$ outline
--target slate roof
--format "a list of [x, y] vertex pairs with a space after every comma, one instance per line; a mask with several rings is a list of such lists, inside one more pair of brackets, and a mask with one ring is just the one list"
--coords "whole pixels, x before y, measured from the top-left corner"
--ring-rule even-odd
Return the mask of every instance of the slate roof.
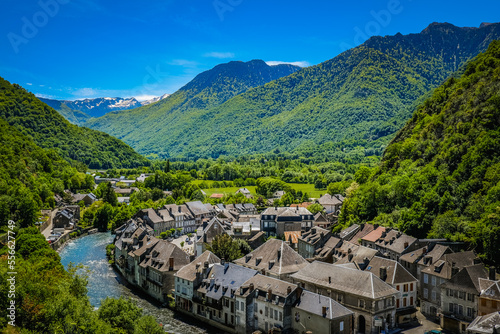
[[181, 268], [174, 276], [190, 281], [194, 281], [196, 278], [196, 273], [202, 270], [206, 261], [210, 266], [216, 263], [220, 263], [221, 259], [211, 252], [207, 250], [194, 260], [190, 263]]
[[140, 264], [141, 267], [151, 267], [157, 270], [162, 272], [169, 271], [169, 259], [174, 257], [174, 265], [173, 270], [175, 271], [190, 263], [190, 256], [177, 246], [176, 245], [165, 240], [159, 240], [152, 249], [150, 253], [146, 257]]
[[315, 261], [291, 276], [294, 279], [307, 282], [334, 290], [338, 291], [342, 291], [350, 294], [372, 299], [377, 299], [392, 296], [399, 292], [372, 273], [366, 271], [362, 271], [342, 266], [329, 264], [323, 262]]
[[142, 217], [143, 217], [147, 216], [152, 223], [154, 224], [163, 222], [163, 219], [156, 213], [154, 209], [150, 208], [146, 209], [141, 210]]
[[481, 292], [479, 278], [488, 279], [488, 273], [482, 264], [479, 264], [466, 267], [465, 267], [448, 281], [442, 284], [440, 288], [447, 288], [455, 290], [467, 291], [471, 293], [478, 294]]
[[201, 201], [195, 201], [191, 202], [186, 202], [185, 204], [194, 215], [196, 216], [198, 215], [209, 214], [210, 212], [206, 207]]
[[[358, 263], [363, 263], [365, 258], [367, 258], [370, 260], [380, 252], [376, 250], [371, 248], [358, 245], [348, 241], [343, 242], [340, 248], [335, 249], [336, 254], [333, 255], [339, 260], [336, 263], [342, 264], [343, 263], [353, 262]], [[349, 255], [352, 254], [352, 258], [353, 259], [349, 260]]]
[[131, 252], [134, 255], [139, 257], [146, 253], [154, 247], [159, 241], [159, 239], [148, 235], [146, 236], [140, 241], [142, 241], [142, 245], [137, 249]]
[[440, 259], [436, 261], [431, 265], [422, 270], [422, 273], [425, 273], [446, 279], [450, 279], [452, 276], [452, 268], [453, 262], [460, 270], [464, 267], [474, 265], [475, 254], [471, 251], [465, 251], [467, 252], [452, 253], [443, 255]]
[[237, 190], [236, 193], [250, 194], [250, 191], [246, 188], [241, 188]]
[[313, 216], [311, 212], [306, 208], [300, 207], [269, 207], [261, 213], [261, 217], [263, 215], [270, 215], [280, 217], [303, 216], [308, 215]]
[[203, 280], [203, 284], [198, 289], [199, 292], [206, 293], [206, 296], [215, 300], [218, 300], [224, 297], [234, 298], [234, 294], [239, 293], [239, 288], [249, 279], [258, 274], [258, 271], [230, 263], [223, 264], [219, 264], [217, 263], [212, 266], [207, 278]]
[[[297, 291], [302, 291], [296, 284], [291, 283], [264, 275], [259, 274], [254, 276], [244, 283], [242, 287], [243, 295], [240, 291], [240, 296], [247, 297], [251, 292], [249, 288], [252, 283], [254, 286], [254, 291], [258, 289], [258, 294], [257, 298], [260, 300], [265, 300], [268, 290], [271, 289], [272, 296], [271, 300], [276, 306], [275, 299], [277, 295], [279, 301], [277, 305], [284, 305], [285, 299]], [[290, 293], [287, 292], [290, 287]]]
[[495, 329], [500, 332], [500, 312], [494, 312], [483, 316], [479, 316], [474, 319], [467, 328], [467, 332], [475, 332], [493, 334]]
[[329, 222], [325, 216], [320, 212], [319, 212], [314, 215], [314, 219], [315, 223], [329, 223]]
[[479, 278], [479, 283], [481, 291], [481, 297], [487, 298], [490, 299], [500, 300], [500, 281], [494, 281], [487, 279]]
[[328, 230], [318, 227], [313, 227], [308, 231], [302, 234], [300, 238], [302, 241], [312, 244], [310, 245], [314, 245], [321, 241], [323, 237], [327, 235], [329, 232]]
[[[442, 257], [445, 254], [452, 253], [452, 250], [447, 246], [437, 244], [427, 247], [423, 247], [405, 254], [400, 257], [400, 261], [405, 261], [411, 263], [415, 263], [421, 265], [428, 266], [432, 264]], [[428, 260], [424, 259], [427, 257]]]
[[316, 250], [316, 256], [321, 257], [319, 258], [327, 257], [333, 253], [335, 248], [338, 246], [341, 241], [341, 239], [331, 236], [328, 240], [323, 246], [323, 247]]
[[325, 205], [338, 205], [342, 204], [342, 200], [341, 202], [336, 196], [333, 196], [329, 194], [326, 194], [322, 196], [316, 201], [320, 204], [324, 206]]
[[375, 244], [381, 247], [397, 253], [402, 254], [406, 248], [407, 248], [417, 241], [417, 239], [408, 235], [402, 233], [396, 230], [391, 230], [386, 233], [385, 237], [382, 237], [375, 241]]
[[222, 223], [218, 218], [214, 217], [209, 222], [205, 228], [205, 229], [201, 230], [201, 229], [197, 230], [197, 242], [205, 242], [204, 239], [204, 235], [206, 235], [206, 241], [207, 243], [211, 243], [214, 238], [219, 235], [226, 233], [226, 232]]
[[361, 227], [361, 226], [357, 224], [354, 224], [343, 230], [339, 233], [339, 237], [342, 239], [351, 240], [351, 239], [357, 232]]
[[234, 261], [237, 264], [261, 271], [262, 270], [275, 274], [280, 275], [293, 273], [307, 266], [308, 262], [283, 241], [276, 239], [269, 239], [268, 241], [250, 253], [243, 257]]
[[417, 278], [416, 278], [402, 266], [399, 262], [381, 257], [375, 256], [368, 263], [368, 264], [364, 270], [371, 272], [376, 275], [380, 278], [380, 268], [385, 267], [387, 271], [387, 277], [384, 281], [389, 284], [393, 285], [397, 284], [413, 282], [417, 281]]
[[295, 308], [302, 310], [306, 312], [321, 316], [323, 316], [323, 307], [326, 307], [326, 319], [334, 319], [354, 314], [354, 313], [339, 303], [335, 301], [328, 297], [317, 294], [309, 291], [303, 290], [295, 306]]

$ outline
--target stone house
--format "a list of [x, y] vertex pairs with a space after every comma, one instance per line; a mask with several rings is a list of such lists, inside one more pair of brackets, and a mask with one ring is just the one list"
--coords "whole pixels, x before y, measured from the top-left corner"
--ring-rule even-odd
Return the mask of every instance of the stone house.
[[308, 232], [304, 232], [298, 239], [298, 252], [304, 259], [314, 258], [318, 249], [322, 248], [331, 236], [331, 232], [322, 228], [318, 227], [312, 227]]
[[216, 236], [224, 234], [228, 234], [225, 228], [223, 223], [217, 217], [213, 217], [208, 223], [205, 221], [200, 229], [199, 227], [196, 233], [195, 250], [195, 255], [201, 255], [206, 249], [206, 244], [208, 243], [210, 244]]
[[361, 238], [361, 245], [378, 250], [384, 257], [399, 261], [399, 258], [404, 254], [412, 250], [416, 249], [419, 244], [417, 239], [396, 230], [390, 229], [383, 227], [378, 227], [367, 235]]
[[495, 269], [490, 266], [489, 279], [479, 279], [480, 289], [481, 292], [479, 297], [478, 308], [478, 315], [482, 316], [494, 312], [500, 312], [500, 281], [496, 280], [495, 273]]
[[268, 333], [271, 329], [276, 329], [283, 333], [291, 333], [293, 320], [292, 309], [301, 294], [302, 289], [298, 288], [297, 285], [271, 277], [260, 275], [256, 275], [244, 283], [236, 294], [236, 332], [249, 334], [259, 330], [263, 333]]
[[310, 211], [302, 207], [270, 207], [263, 211], [260, 217], [261, 231], [265, 232], [267, 236], [275, 236], [280, 237], [284, 236], [284, 232], [297, 231], [306, 232], [313, 226], [314, 216]]
[[73, 203], [78, 204], [82, 200], [87, 207], [94, 203], [97, 199], [95, 195], [93, 193], [90, 193], [86, 194], [74, 194], [72, 197], [72, 199]]
[[482, 263], [477, 265], [469, 266], [463, 268], [449, 280], [441, 285], [441, 328], [452, 331], [456, 333], [465, 333], [467, 327], [474, 319], [478, 314], [478, 302], [481, 291], [480, 286], [480, 279], [487, 279], [488, 275]]
[[500, 334], [500, 312], [496, 311], [486, 315], [476, 317], [468, 327], [467, 330], [467, 334]]
[[476, 257], [474, 253], [470, 251], [467, 252], [453, 253], [443, 255], [443, 256], [432, 264], [421, 271], [419, 294], [421, 305], [421, 312], [426, 316], [438, 321], [441, 307], [441, 284], [447, 282], [463, 268], [469, 266], [474, 265]]
[[258, 274], [258, 271], [222, 261], [220, 264], [213, 264], [208, 273], [199, 286], [195, 289], [193, 297], [193, 314], [201, 320], [226, 332], [236, 333], [237, 320], [236, 317], [236, 295], [240, 292], [240, 288], [243, 284], [254, 276]]
[[208, 274], [213, 264], [220, 263], [221, 261], [216, 255], [209, 251], [206, 251], [190, 263], [180, 269], [174, 274], [175, 280], [175, 292], [174, 292], [176, 304], [176, 309], [188, 313], [193, 313], [193, 298], [195, 289], [201, 284], [203, 279], [208, 276]]
[[290, 275], [307, 266], [308, 262], [283, 241], [276, 239], [269, 239], [268, 241], [253, 251], [241, 258], [234, 261], [236, 264], [259, 271], [263, 275], [273, 277], [287, 281], [290, 281]]
[[431, 243], [424, 247], [419, 248], [406, 253], [400, 257], [400, 263], [414, 276], [418, 278], [421, 276], [421, 271], [427, 267], [430, 266], [440, 259], [443, 255], [448, 254], [454, 252], [449, 247], [435, 243]]
[[345, 334], [354, 332], [352, 326], [354, 313], [339, 303], [326, 296], [319, 295], [309, 291], [303, 290], [300, 296], [295, 304], [292, 308], [292, 317], [293, 315], [292, 327], [296, 333], [304, 334], [309, 332], [325, 334]]
[[379, 333], [382, 329], [386, 330], [395, 326], [396, 306], [396, 300], [399, 296], [399, 292], [388, 284], [383, 281], [374, 274], [368, 271], [362, 271], [342, 265], [336, 265], [315, 261], [291, 276], [294, 283], [298, 284], [302, 288], [331, 298], [354, 312], [355, 317], [354, 322], [354, 330], [358, 333]]
[[344, 201], [339, 199], [339, 195], [335, 195], [325, 194], [315, 201], [324, 207], [327, 214], [333, 213], [336, 214], [340, 211], [343, 202]]
[[62, 209], [64, 210], [59, 210], [53, 219], [53, 227], [55, 228], [59, 228], [72, 229], [76, 223], [77, 221], [74, 214], [70, 209], [66, 208]]

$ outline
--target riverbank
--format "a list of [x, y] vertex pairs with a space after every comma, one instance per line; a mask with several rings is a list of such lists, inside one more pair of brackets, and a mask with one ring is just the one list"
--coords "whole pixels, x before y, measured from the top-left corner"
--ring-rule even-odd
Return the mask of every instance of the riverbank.
[[[55, 242], [51, 244], [51, 248], [60, 253], [62, 249], [66, 246], [69, 241], [80, 239], [78, 238], [84, 237], [97, 232], [97, 228], [89, 227], [81, 230], [82, 232], [75, 237], [71, 238], [71, 233], [76, 232], [76, 231], [71, 230], [64, 234]], [[94, 231], [95, 229], [95, 232], [91, 232]]]
[[107, 297], [118, 298], [122, 297], [131, 299], [148, 315], [152, 315], [158, 323], [162, 324], [166, 332], [170, 333], [185, 334], [210, 334], [221, 333], [215, 329], [208, 328], [207, 324], [196, 320], [190, 317], [171, 310], [167, 308], [162, 308], [160, 304], [151, 298], [137, 290], [132, 286], [110, 265], [106, 256], [106, 246], [112, 242], [114, 237], [110, 232], [87, 235], [68, 240], [65, 244], [59, 251], [61, 258], [61, 263], [67, 268], [70, 262], [77, 264], [82, 264], [92, 271], [88, 276], [88, 294], [91, 304], [96, 308], [100, 306], [101, 301]]

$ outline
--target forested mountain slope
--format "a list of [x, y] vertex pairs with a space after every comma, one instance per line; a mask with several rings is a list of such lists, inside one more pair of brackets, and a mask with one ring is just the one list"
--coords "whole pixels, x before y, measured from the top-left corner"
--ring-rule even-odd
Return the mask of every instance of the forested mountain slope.
[[75, 160], [83, 163], [92, 168], [133, 167], [148, 164], [147, 160], [121, 141], [105, 133], [71, 124], [60, 114], [18, 85], [10, 83], [0, 77], [0, 117], [5, 120], [23, 134], [30, 137], [39, 147], [53, 149], [61, 156], [69, 160]]
[[[122, 139], [143, 154], [153, 153], [165, 157], [180, 157], [193, 159], [201, 157], [235, 156], [276, 150], [292, 152], [307, 150], [320, 144], [349, 142], [366, 147], [379, 147], [386, 144], [411, 115], [415, 101], [439, 85], [448, 77], [480, 52], [485, 50], [491, 41], [500, 37], [500, 24], [483, 25], [479, 28], [461, 28], [445, 23], [434, 23], [418, 34], [373, 37], [360, 46], [347, 51], [332, 59], [318, 65], [302, 69], [290, 75], [249, 90], [224, 102], [231, 95], [224, 92], [233, 84], [221, 85], [219, 81], [209, 89], [203, 83], [204, 75], [199, 75], [195, 83], [191, 83], [161, 103], [129, 111], [113, 113], [89, 122], [89, 126], [112, 134]], [[202, 94], [188, 100], [185, 95], [199, 85], [204, 88]], [[224, 76], [224, 82], [233, 80], [228, 76]]]
[[349, 195], [343, 206], [340, 220], [343, 227], [355, 222], [370, 221], [396, 227], [417, 237], [445, 237], [453, 240], [468, 241], [491, 262], [498, 261], [498, 251], [500, 247], [500, 41], [493, 41], [486, 53], [480, 55], [468, 65], [460, 79], [451, 78], [434, 92], [433, 96], [420, 106], [411, 119], [397, 135], [385, 151], [381, 165], [371, 176], [357, 177], [360, 184], [353, 184], [348, 191]]

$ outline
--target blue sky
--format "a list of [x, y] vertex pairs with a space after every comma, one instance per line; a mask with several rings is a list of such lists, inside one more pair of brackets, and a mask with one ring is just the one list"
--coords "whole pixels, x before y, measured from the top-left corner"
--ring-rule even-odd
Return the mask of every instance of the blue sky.
[[44, 0], [36, 1], [2, 0], [0, 14], [0, 76], [23, 87], [40, 96], [61, 99], [77, 99], [110, 96], [146, 98], [174, 92], [189, 81], [197, 74], [218, 64], [234, 60], [262, 59], [268, 62], [296, 62], [302, 66], [313, 65], [332, 58], [347, 48], [358, 45], [371, 35], [392, 35], [398, 32], [405, 34], [419, 32], [432, 22], [448, 22], [458, 26], [478, 26], [482, 22], [500, 22], [500, 4], [499, 0], [483, 1], [371, 0], [346, 1], [218, 0], [184, 0], [180, 1], [162, 0], [135, 1], [125, 0]]

